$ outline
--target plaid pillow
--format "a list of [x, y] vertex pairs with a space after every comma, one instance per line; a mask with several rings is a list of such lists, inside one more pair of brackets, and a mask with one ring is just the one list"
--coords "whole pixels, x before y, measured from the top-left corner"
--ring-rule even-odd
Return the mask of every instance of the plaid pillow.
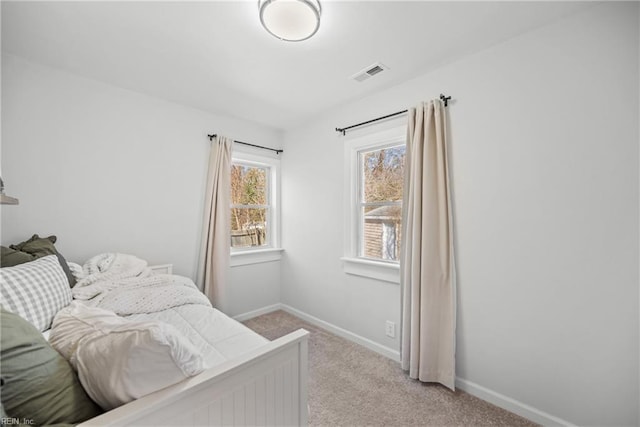
[[0, 269], [0, 277], [2, 286], [0, 294], [0, 302], [4, 308], [24, 318], [41, 331], [48, 330], [57, 312], [71, 303], [72, 295], [66, 276], [55, 254], [49, 255], [24, 264]]

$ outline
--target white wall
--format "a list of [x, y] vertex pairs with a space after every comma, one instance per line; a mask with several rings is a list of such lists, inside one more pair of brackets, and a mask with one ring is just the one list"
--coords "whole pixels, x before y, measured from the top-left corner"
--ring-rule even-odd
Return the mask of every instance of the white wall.
[[397, 350], [399, 343], [384, 336], [384, 320], [399, 322], [399, 286], [344, 274], [339, 259], [343, 254], [343, 138], [332, 129], [404, 109], [442, 93], [454, 96], [449, 108], [451, 127], [451, 153], [459, 279], [457, 371], [459, 378], [526, 405], [547, 420], [558, 419], [581, 425], [638, 425], [638, 282], [639, 153], [638, 108], [638, 3], [614, 3], [599, 6], [522, 36], [335, 111], [285, 135], [286, 156], [283, 160], [283, 242], [284, 248], [282, 302], [325, 321]]
[[[2, 206], [2, 244], [6, 245], [26, 239], [34, 233], [59, 236], [57, 246], [67, 259], [81, 262], [101, 252], [119, 252], [135, 254], [153, 264], [173, 263], [175, 273], [195, 278], [203, 209], [203, 198], [209, 148], [207, 133], [216, 133], [273, 147], [281, 146], [281, 135], [278, 131], [244, 121], [211, 114], [118, 88], [29, 62], [11, 55], [2, 55], [2, 174], [8, 194], [20, 198], [19, 206]], [[231, 299], [228, 314], [234, 315], [279, 302], [280, 274], [278, 263], [232, 268], [230, 288]]]

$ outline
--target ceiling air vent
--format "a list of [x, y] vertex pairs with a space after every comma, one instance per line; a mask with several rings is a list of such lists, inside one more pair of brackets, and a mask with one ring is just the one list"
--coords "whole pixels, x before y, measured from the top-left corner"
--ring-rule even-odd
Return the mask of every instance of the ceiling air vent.
[[351, 78], [359, 82], [366, 80], [373, 76], [382, 72], [383, 71], [389, 68], [380, 63], [375, 63], [366, 68], [351, 76]]

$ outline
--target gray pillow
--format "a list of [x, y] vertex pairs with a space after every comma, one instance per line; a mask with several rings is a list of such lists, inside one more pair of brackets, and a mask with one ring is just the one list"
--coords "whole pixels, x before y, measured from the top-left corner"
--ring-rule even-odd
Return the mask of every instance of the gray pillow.
[[57, 352], [31, 324], [17, 315], [0, 308], [0, 323], [1, 327], [0, 344], [0, 362], [2, 369], [1, 403], [7, 415], [12, 418], [32, 420], [32, 425], [65, 424], [76, 424], [99, 415], [103, 412], [86, 394], [70, 364]]
[[[36, 233], [31, 238], [21, 243], [10, 245], [9, 250], [16, 252], [22, 253], [27, 256], [21, 257], [18, 263], [18, 255], [14, 253], [10, 254], [4, 247], [0, 259], [0, 266], [6, 267], [26, 262], [49, 255], [55, 254], [68, 280], [70, 287], [75, 286], [76, 280], [71, 271], [65, 258], [57, 250], [54, 245], [58, 238], [54, 235], [44, 238], [39, 237]], [[11, 255], [8, 260], [4, 259], [6, 255]]]
[[31, 254], [3, 246], [0, 246], [0, 267], [10, 267], [28, 262], [29, 262], [35, 259], [35, 256]]

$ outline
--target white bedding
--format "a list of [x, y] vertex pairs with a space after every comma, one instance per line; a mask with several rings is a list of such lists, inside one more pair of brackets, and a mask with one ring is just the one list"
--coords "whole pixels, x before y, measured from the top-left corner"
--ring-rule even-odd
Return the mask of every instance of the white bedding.
[[110, 310], [121, 316], [138, 321], [163, 321], [175, 327], [201, 351], [209, 368], [266, 344], [268, 340], [212, 307], [209, 301], [197, 288], [189, 278], [173, 275], [154, 275], [148, 268], [146, 262], [130, 255], [109, 253], [96, 256], [83, 265], [85, 276], [79, 278], [78, 283], [73, 289], [74, 297], [87, 305]]
[[203, 355], [190, 340], [174, 327], [166, 322], [156, 321], [135, 321], [117, 315], [112, 311], [90, 306], [76, 301], [58, 312], [51, 328], [50, 343], [71, 365], [77, 372], [81, 384], [91, 399], [105, 410], [109, 410], [196, 375], [208, 368]]
[[[198, 305], [191, 304], [154, 313], [130, 315], [125, 318], [140, 321], [159, 320], [173, 325], [201, 351], [209, 368], [259, 347], [269, 341], [237, 321], [230, 318], [216, 309]], [[50, 329], [41, 333], [49, 341]]]
[[195, 304], [188, 304], [158, 312], [126, 316], [126, 318], [138, 321], [156, 320], [165, 322], [174, 326], [196, 346], [202, 353], [209, 368], [264, 345], [268, 340], [214, 308]]

